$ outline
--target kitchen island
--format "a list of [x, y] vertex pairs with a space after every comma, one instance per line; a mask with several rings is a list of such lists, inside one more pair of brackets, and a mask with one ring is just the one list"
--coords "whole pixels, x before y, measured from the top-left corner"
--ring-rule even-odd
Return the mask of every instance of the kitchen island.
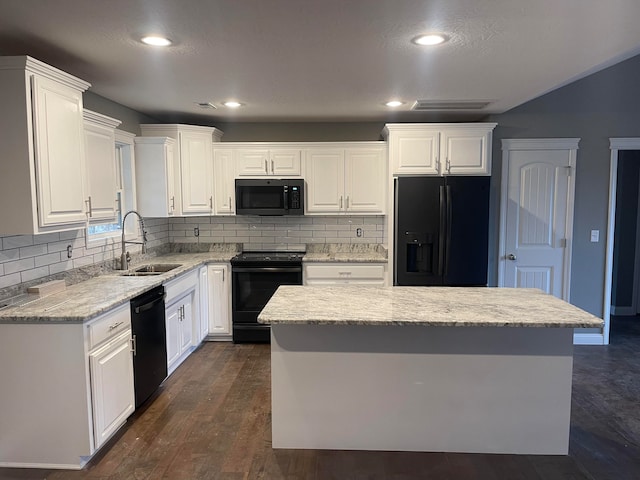
[[356, 286], [324, 287], [281, 286], [261, 313], [258, 321], [271, 324], [272, 432], [273, 448], [338, 449], [531, 454], [568, 454], [572, 373], [573, 328], [602, 327], [602, 320], [550, 295], [534, 289], [427, 287], [378, 287]]

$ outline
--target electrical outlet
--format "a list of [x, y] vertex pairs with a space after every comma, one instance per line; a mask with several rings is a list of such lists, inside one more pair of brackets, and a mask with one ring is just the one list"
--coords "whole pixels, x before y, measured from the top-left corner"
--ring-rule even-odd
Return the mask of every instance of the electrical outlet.
[[72, 245], [68, 245], [67, 248], [67, 258], [72, 258], [72, 254], [73, 250]]
[[592, 243], [596, 243], [599, 242], [599, 230], [591, 230], [590, 235], [590, 240]]
[[361, 237], [363, 236], [363, 232], [362, 228], [357, 228], [356, 231], [356, 235], [357, 237]]
[[199, 237], [199, 227], [194, 227], [194, 235], [195, 237]]

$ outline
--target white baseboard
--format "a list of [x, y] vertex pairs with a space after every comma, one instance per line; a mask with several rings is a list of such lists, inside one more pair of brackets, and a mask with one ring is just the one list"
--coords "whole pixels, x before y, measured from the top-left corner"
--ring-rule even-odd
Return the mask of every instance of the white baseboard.
[[573, 338], [573, 345], [604, 345], [604, 335], [601, 333], [574, 333]]
[[77, 470], [81, 470], [86, 462], [81, 465], [71, 464], [61, 464], [39, 463], [8, 462], [0, 462], [0, 468], [20, 468], [43, 469], [54, 469]]

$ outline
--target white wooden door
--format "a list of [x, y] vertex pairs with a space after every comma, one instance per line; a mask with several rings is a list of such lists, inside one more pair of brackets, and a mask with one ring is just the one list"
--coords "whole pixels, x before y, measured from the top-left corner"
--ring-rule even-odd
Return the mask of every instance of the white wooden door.
[[573, 176], [575, 168], [575, 150], [560, 149], [552, 150], [509, 150], [503, 160], [508, 162], [508, 181], [504, 209], [505, 221], [503, 230], [504, 248], [500, 260], [502, 267], [502, 285], [506, 287], [537, 288], [564, 300], [569, 298], [569, 278], [570, 247], [573, 218]]
[[344, 195], [344, 150], [340, 149], [310, 149], [306, 153], [306, 198], [305, 213], [316, 214], [339, 213], [344, 211], [345, 200]]
[[181, 326], [180, 328], [182, 311], [181, 309], [182, 305], [181, 303], [175, 303], [166, 309], [166, 332], [167, 354], [167, 361], [169, 368], [178, 359], [181, 353]]
[[128, 330], [118, 337], [90, 355], [90, 362], [95, 444], [97, 448], [114, 433], [135, 410], [135, 400], [133, 370], [133, 362], [130, 343], [131, 330]]
[[275, 149], [270, 151], [270, 172], [272, 175], [285, 176], [301, 176], [301, 151], [297, 149]]
[[85, 149], [87, 172], [87, 180], [90, 211], [89, 209], [90, 221], [116, 221], [118, 180], [117, 175], [115, 149], [115, 135], [113, 129], [94, 125], [86, 124], [84, 133], [85, 141]]
[[209, 265], [209, 286], [208, 290], [209, 302], [209, 334], [214, 335], [231, 335], [231, 324], [229, 312], [229, 278], [227, 266], [222, 265]]
[[213, 188], [211, 184], [212, 176], [212, 143], [209, 135], [200, 133], [180, 132], [180, 161], [182, 200], [182, 214], [213, 214]]
[[345, 150], [345, 209], [348, 213], [383, 214], [385, 207], [386, 175], [385, 177], [384, 148], [370, 149], [354, 148]]
[[240, 176], [267, 175], [269, 170], [268, 159], [269, 154], [268, 150], [250, 149], [238, 149], [236, 154], [237, 156], [237, 174]]
[[441, 173], [446, 174], [469, 175], [491, 175], [490, 162], [491, 130], [487, 132], [487, 127], [479, 129], [469, 128], [468, 129], [460, 128], [445, 130], [441, 133], [441, 156], [444, 162], [441, 166]]
[[215, 215], [230, 215], [235, 214], [235, 169], [233, 161], [233, 151], [228, 149], [214, 150], [214, 171], [213, 173], [214, 179]]
[[34, 138], [37, 178], [38, 209], [40, 226], [67, 225], [86, 221], [86, 196], [82, 93], [49, 79], [32, 76], [34, 120]]

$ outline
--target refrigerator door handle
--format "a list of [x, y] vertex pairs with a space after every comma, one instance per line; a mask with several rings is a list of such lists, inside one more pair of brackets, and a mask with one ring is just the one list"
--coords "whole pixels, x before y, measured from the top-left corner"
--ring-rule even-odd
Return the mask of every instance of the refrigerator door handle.
[[445, 242], [446, 215], [445, 208], [446, 204], [445, 193], [445, 188], [442, 184], [439, 188], [439, 214], [440, 226], [439, 231], [438, 254], [438, 275], [443, 275], [444, 268]]
[[448, 275], [449, 266], [450, 260], [450, 254], [451, 234], [452, 212], [451, 185], [447, 185], [446, 188], [446, 237], [445, 252], [444, 275]]

